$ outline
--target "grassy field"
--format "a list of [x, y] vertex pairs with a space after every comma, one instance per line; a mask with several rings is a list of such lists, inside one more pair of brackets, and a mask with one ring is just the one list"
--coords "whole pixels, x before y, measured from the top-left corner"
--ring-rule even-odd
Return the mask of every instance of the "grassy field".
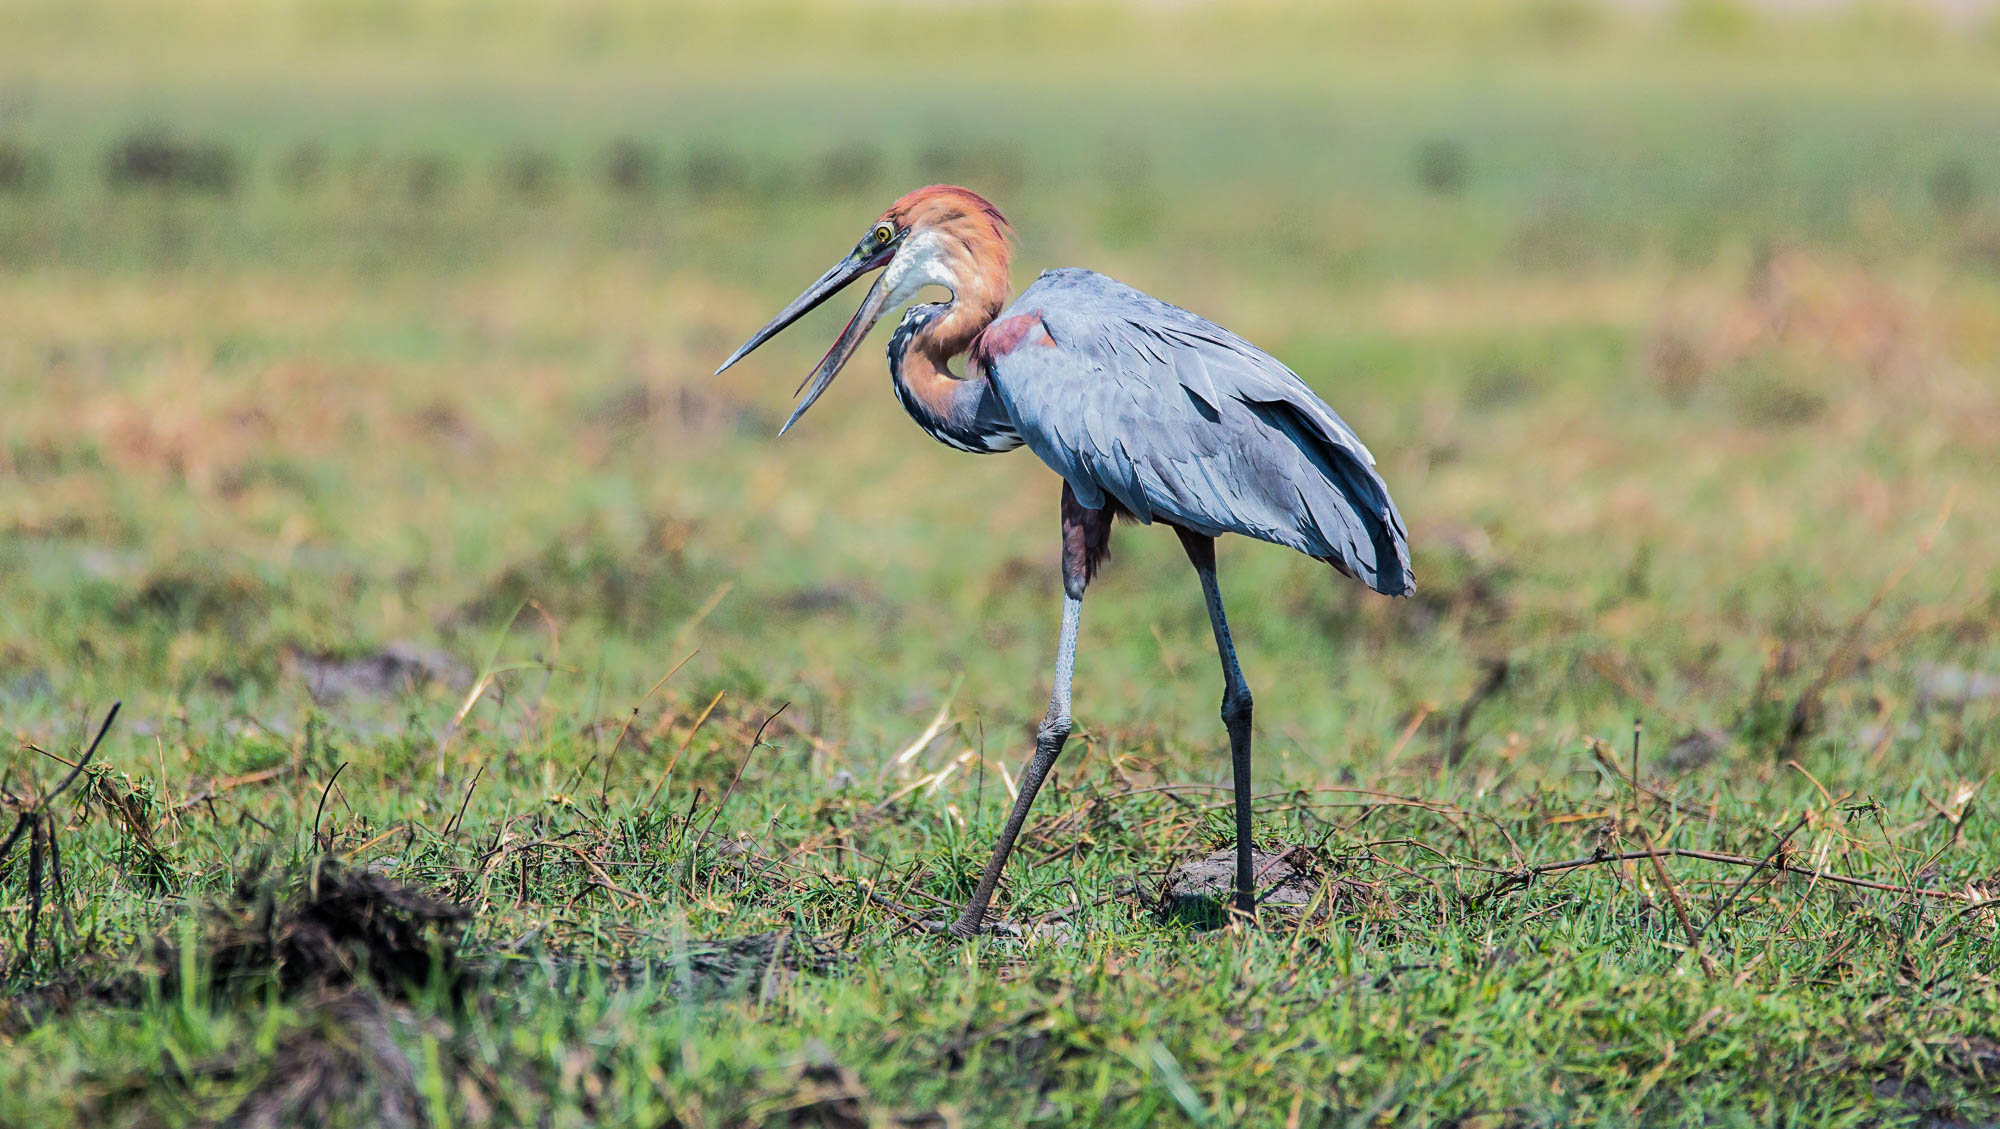
[[[2000, 1118], [2000, 838], [1990, 815], [2000, 719], [2000, 29], [1875, 6], [1793, 21], [1705, 1], [1641, 20], [1583, 4], [1110, 7], [496, 5], [17, 2], [0, 13], [0, 839], [22, 826], [0, 869], [0, 1125], [1994, 1125]], [[823, 310], [719, 380], [713, 366], [910, 187], [942, 179], [992, 195], [1021, 231], [1019, 271], [1087, 264], [1223, 321], [1291, 363], [1371, 444], [1411, 526], [1419, 595], [1390, 602], [1274, 546], [1225, 541], [1221, 577], [1258, 705], [1258, 844], [1296, 869], [1257, 928], [1200, 929], [1187, 869], [1232, 840], [1219, 678], [1196, 582], [1165, 531], [1124, 526], [1085, 607], [1073, 738], [1001, 889], [1008, 934], [960, 947], [929, 933], [971, 889], [1045, 701], [1059, 605], [1055, 478], [1028, 455], [978, 460], [930, 443], [894, 406], [874, 344], [796, 432], [775, 440], [791, 389], [848, 312]], [[56, 796], [115, 700], [124, 705], [88, 765]]]

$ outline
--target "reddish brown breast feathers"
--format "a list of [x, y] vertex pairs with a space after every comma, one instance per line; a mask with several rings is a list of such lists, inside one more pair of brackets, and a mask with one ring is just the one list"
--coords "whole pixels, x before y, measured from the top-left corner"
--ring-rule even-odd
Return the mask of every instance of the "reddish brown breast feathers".
[[1040, 330], [1039, 343], [1052, 347], [1054, 343], [1042, 325], [1040, 309], [1029, 313], [1000, 319], [987, 326], [973, 341], [970, 349], [973, 361], [983, 364], [1011, 352], [1022, 344], [1033, 333]]

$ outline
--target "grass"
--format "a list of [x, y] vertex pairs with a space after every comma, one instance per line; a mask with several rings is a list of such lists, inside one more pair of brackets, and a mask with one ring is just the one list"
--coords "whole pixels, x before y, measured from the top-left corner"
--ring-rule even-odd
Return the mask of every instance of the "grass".
[[[1645, 21], [1570, 5], [1276, 9], [724, 9], [559, 8], [220, 4], [124, 9], [22, 4], [0, 18], [0, 284], [1, 836], [67, 776], [114, 700], [125, 705], [90, 763], [0, 865], [0, 1124], [1411, 1124], [1988, 1124], [2000, 1117], [1995, 915], [2000, 843], [1985, 812], [1999, 741], [2000, 174], [1992, 35], [1878, 7], [1796, 22], [1706, 3]], [[1258, 705], [1259, 846], [1295, 847], [1308, 906], [1268, 910], [1259, 929], [1200, 930], [1159, 911], [1172, 874], [1231, 841], [1219, 683], [1197, 586], [1163, 532], [1124, 527], [1085, 607], [1073, 738], [1002, 887], [1000, 913], [1022, 933], [955, 947], [926, 932], [970, 891], [1042, 707], [1057, 618], [1055, 479], [1027, 457], [973, 460], [927, 443], [898, 414], [865, 355], [792, 436], [771, 436], [836, 315], [820, 313], [718, 381], [706, 373], [906, 187], [945, 178], [990, 190], [1023, 233], [1022, 269], [1089, 264], [1230, 324], [1298, 368], [1371, 443], [1410, 523], [1420, 594], [1388, 602], [1268, 545], [1225, 543], [1221, 576]]]

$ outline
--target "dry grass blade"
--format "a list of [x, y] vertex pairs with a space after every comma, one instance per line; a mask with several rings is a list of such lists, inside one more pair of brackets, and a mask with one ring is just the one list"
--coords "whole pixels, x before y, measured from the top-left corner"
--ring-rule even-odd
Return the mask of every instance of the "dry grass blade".
[[704, 841], [712, 834], [715, 823], [735, 791], [750, 760], [761, 743], [765, 731], [772, 722], [790, 706], [788, 700], [767, 716], [758, 727], [750, 745], [723, 795], [718, 801], [702, 834]]
[[1597, 865], [1654, 858], [1682, 858], [1789, 873], [1812, 879], [1884, 892], [1981, 905], [1988, 900], [1968, 892], [1904, 885], [1857, 877], [1784, 862], [1689, 848], [1669, 848], [1603, 853], [1563, 861], [1537, 864], [1521, 870], [1502, 871], [1503, 879], [1488, 895], [1528, 884], [1540, 876]]
[[1717, 970], [1713, 961], [1702, 949], [1701, 934], [1693, 924], [1681, 895], [1650, 835], [1642, 832], [1652, 866], [1666, 894], [1677, 921], [1682, 929], [1690, 948], [1699, 961], [1704, 972], [1711, 977], [1716, 975]]
[[655, 803], [660, 792], [671, 775], [674, 769], [691, 745], [695, 737], [722, 699], [724, 692], [718, 691], [701, 711], [692, 724], [687, 734], [673, 756], [662, 770], [658, 780], [648, 795], [644, 806], [649, 808]]
[[647, 701], [651, 699], [683, 666], [699, 653], [698, 650], [689, 652], [654, 683], [634, 706], [621, 726], [618, 734], [605, 758], [605, 764], [600, 783], [599, 800], [600, 805], [604, 804], [614, 761], [634, 721]]

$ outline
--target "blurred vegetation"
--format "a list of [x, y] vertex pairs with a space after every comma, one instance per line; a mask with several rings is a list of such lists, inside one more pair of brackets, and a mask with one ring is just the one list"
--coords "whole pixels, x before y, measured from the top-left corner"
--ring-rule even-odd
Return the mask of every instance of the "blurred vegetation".
[[[51, 809], [66, 880], [31, 897], [27, 844], [0, 865], [5, 987], [27, 1003], [0, 1015], [0, 1124], [189, 1122], [282, 1107], [267, 1084], [311, 1058], [377, 1087], [373, 1120], [413, 1093], [409, 1123], [628, 1120], [667, 1124], [1291, 1121], [1980, 1123], [2000, 1077], [1993, 910], [1946, 899], [2000, 885], [2000, 842], [1981, 813], [2000, 721], [2000, 21], [1871, 3], [1804, 17], [1708, 0], [1643, 11], [1581, 3], [871, 5], [17, 0], [0, 11], [0, 714], [10, 738], [0, 836], [68, 771], [83, 714], [126, 702], [94, 768]], [[829, 307], [718, 380], [713, 366], [909, 187], [946, 179], [989, 193], [1020, 229], [1019, 272], [1086, 264], [1220, 320], [1286, 359], [1365, 436], [1410, 521], [1420, 593], [1388, 602], [1270, 546], [1227, 542], [1222, 577], [1258, 704], [1260, 837], [1320, 850], [1328, 909], [1262, 933], [1194, 934], [1148, 908], [1169, 867], [1227, 841], [1218, 680], [1198, 592], [1170, 536], [1124, 527], [1086, 606], [1074, 741], [1004, 890], [1009, 919], [1068, 930], [960, 953], [913, 927], [965, 894], [1045, 696], [1056, 611], [1056, 481], [1028, 455], [974, 460], [929, 443], [902, 418], [867, 351], [796, 433], [773, 440], [790, 392], [847, 312]], [[327, 850], [466, 904], [475, 916], [452, 941], [472, 967], [534, 966], [474, 1009], [420, 993], [362, 1016], [287, 990], [210, 999], [191, 989], [217, 910], [260, 851], [292, 867]], [[1784, 841], [1796, 864], [1933, 892], [1919, 896], [1672, 861], [1593, 866], [1501, 896], [1519, 866], [1653, 843], [1762, 858]], [[726, 992], [690, 989], [708, 951], [762, 955]], [[1632, 718], [1648, 732], [1629, 780]]]

